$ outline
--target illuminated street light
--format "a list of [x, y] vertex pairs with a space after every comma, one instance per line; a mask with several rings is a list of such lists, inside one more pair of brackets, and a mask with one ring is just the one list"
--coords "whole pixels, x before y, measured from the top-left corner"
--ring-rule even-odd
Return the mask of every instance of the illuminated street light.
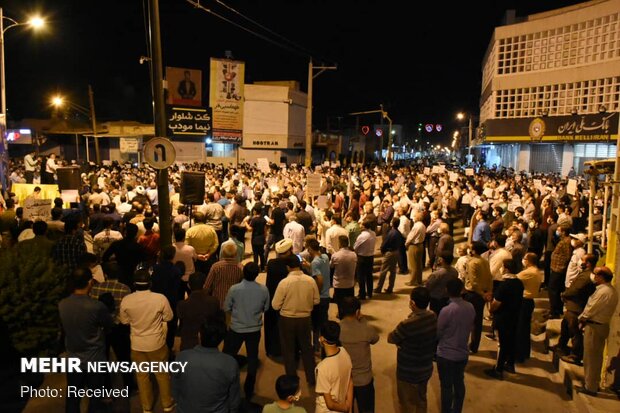
[[[0, 102], [1, 106], [0, 119], [0, 129], [3, 133], [0, 133], [0, 157], [4, 157], [5, 145], [5, 138], [4, 131], [6, 131], [7, 116], [6, 93], [6, 84], [4, 42], [4, 36], [5, 32], [14, 27], [21, 26], [29, 26], [36, 30], [44, 26], [45, 22], [42, 18], [37, 16], [31, 18], [25, 22], [19, 22], [3, 14], [3, 10], [0, 6], [0, 80], [1, 84], [0, 91]], [[0, 181], [3, 189], [7, 189], [7, 182], [5, 182], [6, 175], [4, 169], [5, 164], [3, 161], [0, 166]], [[5, 27], [4, 23], [6, 19], [10, 24]]]
[[462, 121], [468, 117], [469, 118], [468, 127], [468, 156], [472, 155], [471, 154], [471, 147], [473, 135], [473, 117], [471, 114], [467, 115], [463, 112], [459, 112], [458, 114], [457, 112], [456, 118], [460, 121]]
[[51, 99], [51, 103], [53, 107], [59, 108], [63, 106], [64, 104], [64, 99], [62, 96], [56, 95]]

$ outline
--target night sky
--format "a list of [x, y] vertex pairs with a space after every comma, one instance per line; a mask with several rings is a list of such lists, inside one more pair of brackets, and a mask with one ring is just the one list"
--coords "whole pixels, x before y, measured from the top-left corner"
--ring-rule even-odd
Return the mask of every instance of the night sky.
[[[164, 65], [203, 69], [203, 85], [208, 85], [209, 57], [223, 57], [226, 50], [232, 51], [233, 57], [246, 62], [246, 83], [263, 80], [297, 80], [306, 91], [308, 52], [314, 57], [315, 64], [338, 65], [338, 70], [324, 72], [314, 82], [314, 128], [325, 128], [328, 120], [332, 127], [354, 125], [350, 112], [376, 110], [382, 102], [395, 123], [404, 125], [406, 134], [414, 133], [418, 123], [444, 123], [447, 138], [457, 125], [453, 117], [460, 109], [477, 113], [480, 90], [482, 60], [495, 26], [500, 25], [506, 9], [516, 9], [517, 17], [579, 3], [567, 0], [509, 1], [430, 2], [325, 0], [305, 1], [290, 0], [248, 1], [221, 0], [227, 5], [303, 47], [306, 51], [293, 51], [276, 46], [194, 7], [184, 0], [160, 0], [161, 27]], [[5, 35], [8, 120], [50, 117], [49, 97], [58, 92], [80, 105], [88, 106], [87, 85], [93, 85], [98, 120], [134, 120], [152, 123], [149, 65], [139, 63], [140, 56], [148, 56], [146, 21], [148, 0], [2, 0], [4, 14], [20, 21], [26, 20], [29, 13], [35, 11], [46, 17], [48, 25], [44, 32], [34, 34], [27, 28], [12, 28]], [[202, 5], [255, 31], [272, 36], [212, 0], [201, 0]], [[379, 115], [361, 122], [379, 122]], [[208, 89], [203, 89], [203, 101], [208, 101]]]

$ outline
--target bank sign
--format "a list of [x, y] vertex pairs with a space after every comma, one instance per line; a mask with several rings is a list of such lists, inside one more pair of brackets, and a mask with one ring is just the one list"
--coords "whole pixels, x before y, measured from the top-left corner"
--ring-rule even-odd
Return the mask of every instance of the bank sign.
[[565, 142], [580, 141], [616, 141], [618, 136], [618, 125], [619, 113], [606, 113], [544, 117], [508, 119], [488, 119], [477, 128], [477, 138], [489, 143], [496, 142], [554, 142], [561, 141]]

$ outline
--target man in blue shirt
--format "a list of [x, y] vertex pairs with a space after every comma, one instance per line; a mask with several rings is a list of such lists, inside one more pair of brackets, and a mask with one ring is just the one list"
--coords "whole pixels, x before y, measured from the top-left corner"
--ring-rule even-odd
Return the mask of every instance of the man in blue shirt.
[[232, 286], [228, 292], [224, 304], [224, 310], [231, 313], [231, 325], [224, 342], [224, 353], [235, 356], [244, 342], [246, 347], [248, 362], [247, 376], [244, 385], [244, 391], [247, 402], [252, 399], [258, 366], [258, 349], [260, 341], [263, 313], [269, 309], [270, 300], [268, 290], [264, 285], [256, 283], [255, 280], [260, 271], [258, 264], [249, 261], [243, 268], [244, 279], [239, 283]]
[[187, 362], [185, 372], [173, 374], [172, 389], [177, 403], [176, 412], [181, 413], [190, 413], [207, 411], [217, 413], [238, 413], [240, 404], [239, 368], [234, 358], [218, 351], [218, 346], [226, 335], [226, 326], [222, 315], [217, 314], [203, 325], [200, 332], [201, 345], [181, 352], [177, 355], [176, 362]]
[[486, 213], [481, 210], [479, 210], [476, 217], [477, 221], [478, 221], [474, 230], [472, 237], [472, 242], [482, 242], [486, 244], [491, 240], [491, 236], [490, 227], [486, 220]]
[[465, 288], [463, 282], [458, 278], [448, 280], [446, 287], [449, 297], [449, 304], [440, 311], [437, 324], [437, 332], [438, 342], [436, 356], [441, 388], [441, 413], [461, 413], [465, 395], [464, 372], [468, 360], [469, 350], [468, 346], [469, 338], [474, 326], [475, 310], [472, 304], [462, 299], [461, 294]]
[[316, 352], [320, 351], [320, 345], [318, 339], [321, 327], [328, 319], [328, 313], [330, 301], [330, 297], [329, 292], [331, 287], [330, 278], [330, 258], [325, 254], [321, 253], [319, 243], [315, 238], [311, 238], [306, 241], [306, 248], [310, 255], [311, 262], [303, 265], [311, 267], [311, 275], [317, 282], [320, 294], [320, 304], [314, 307], [312, 312], [313, 338], [314, 348]]

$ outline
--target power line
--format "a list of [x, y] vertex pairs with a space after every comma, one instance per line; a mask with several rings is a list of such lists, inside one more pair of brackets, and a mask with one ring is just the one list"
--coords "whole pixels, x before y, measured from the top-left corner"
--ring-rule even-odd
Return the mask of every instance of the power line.
[[231, 24], [259, 38], [282, 48], [301, 56], [307, 57], [311, 57], [308, 53], [301, 53], [301, 52], [287, 45], [278, 42], [266, 36], [256, 32], [223, 16], [205, 7], [200, 4], [200, 0], [185, 0], [196, 8], [203, 10], [226, 22]]
[[308, 55], [312, 55], [312, 52], [295, 42], [272, 30], [253, 19], [244, 15], [240, 12], [224, 3], [223, 1], [219, 0], [214, 0], [219, 4], [236, 14], [245, 19], [264, 30], [276, 37], [277, 37], [283, 40], [302, 51], [308, 54]]

